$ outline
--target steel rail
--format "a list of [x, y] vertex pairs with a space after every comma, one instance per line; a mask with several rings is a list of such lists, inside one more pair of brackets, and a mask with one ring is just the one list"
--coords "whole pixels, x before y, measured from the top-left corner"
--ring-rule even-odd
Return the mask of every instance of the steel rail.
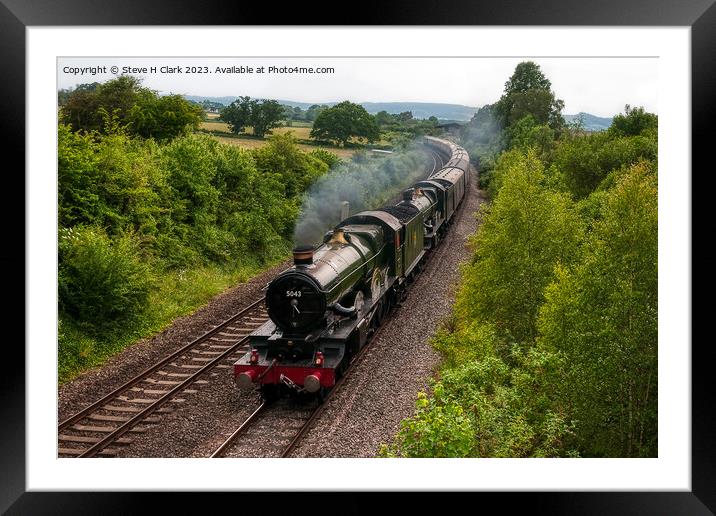
[[168, 363], [182, 355], [205, 340], [211, 337], [253, 309], [266, 298], [262, 298], [255, 301], [227, 320], [215, 327], [181, 348], [167, 356], [93, 403], [66, 419], [58, 425], [58, 433], [81, 420], [93, 412], [99, 409], [124, 391], [132, 387], [141, 382], [150, 375], [163, 367]]
[[104, 448], [123, 435], [151, 414], [167, 403], [179, 393], [184, 390], [201, 376], [213, 368], [240, 348], [250, 337], [247, 335], [218, 356], [207, 363], [180, 383], [175, 386], [162, 396], [115, 429], [91, 447], [83, 452], [77, 457], [91, 457]]
[[267, 405], [267, 401], [262, 401], [258, 408], [233, 432], [231, 436], [224, 441], [212, 454], [209, 458], [218, 458], [222, 457], [225, 451], [232, 445], [239, 435], [241, 435], [256, 418], [256, 417]]

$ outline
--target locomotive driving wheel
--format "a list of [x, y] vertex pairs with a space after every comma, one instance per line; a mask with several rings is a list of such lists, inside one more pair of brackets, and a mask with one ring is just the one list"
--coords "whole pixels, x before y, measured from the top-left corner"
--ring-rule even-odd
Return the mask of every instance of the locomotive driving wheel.
[[385, 299], [380, 299], [377, 304], [376, 308], [374, 310], [373, 315], [371, 319], [371, 323], [374, 328], [378, 328], [382, 322], [385, 309], [384, 304], [385, 306]]
[[355, 296], [354, 305], [356, 312], [356, 313], [360, 318], [363, 314], [364, 304], [364, 297], [363, 292], [359, 290], [356, 294]]

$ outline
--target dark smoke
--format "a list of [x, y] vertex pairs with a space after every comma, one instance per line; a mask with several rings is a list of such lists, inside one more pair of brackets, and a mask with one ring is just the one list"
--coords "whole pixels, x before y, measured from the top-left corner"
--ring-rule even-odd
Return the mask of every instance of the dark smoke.
[[374, 153], [360, 153], [348, 162], [342, 162], [327, 174], [317, 180], [307, 193], [302, 204], [301, 213], [295, 227], [294, 240], [295, 245], [314, 245], [321, 242], [325, 233], [340, 222], [341, 201], [350, 202], [350, 214], [381, 207], [404, 189], [425, 176], [426, 166], [426, 156], [414, 143], [404, 151], [390, 155], [374, 155]]

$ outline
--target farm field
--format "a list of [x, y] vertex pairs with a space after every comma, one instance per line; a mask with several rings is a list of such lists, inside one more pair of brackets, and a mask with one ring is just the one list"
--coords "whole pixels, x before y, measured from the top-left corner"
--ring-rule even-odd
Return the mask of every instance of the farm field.
[[[284, 134], [288, 132], [292, 132], [294, 137], [300, 140], [306, 140], [310, 139], [311, 125], [301, 126], [294, 126], [290, 127], [280, 127], [272, 129], [272, 134]], [[227, 123], [218, 121], [206, 121], [201, 123], [200, 128], [207, 131], [221, 132], [231, 134], [231, 132]], [[244, 134], [253, 135], [253, 128], [248, 127]]]
[[[203, 121], [200, 126], [200, 130], [211, 132], [213, 137], [223, 143], [227, 143], [241, 147], [250, 149], [263, 147], [268, 141], [265, 139], [244, 138], [232, 134], [227, 123], [216, 120]], [[292, 127], [280, 127], [272, 129], [272, 134], [285, 134], [290, 132], [297, 140], [310, 140], [311, 125], [295, 121]], [[347, 149], [330, 146], [317, 146], [298, 143], [297, 145], [303, 150], [309, 152], [318, 148], [323, 148], [343, 158], [351, 157], [355, 153], [355, 149]], [[249, 135], [253, 135], [253, 129], [249, 127], [244, 134]], [[226, 137], [216, 134], [217, 133], [226, 133]], [[218, 115], [212, 118], [216, 119]]]
[[[214, 134], [212, 136], [222, 143], [226, 143], [249, 149], [260, 148], [267, 144], [268, 140], [262, 139], [245, 138], [226, 136], [219, 136]], [[298, 143], [297, 146], [302, 150], [308, 152], [321, 148], [326, 150], [343, 158], [350, 158], [356, 151], [356, 149], [350, 148], [343, 148], [328, 146], [317, 146]]]

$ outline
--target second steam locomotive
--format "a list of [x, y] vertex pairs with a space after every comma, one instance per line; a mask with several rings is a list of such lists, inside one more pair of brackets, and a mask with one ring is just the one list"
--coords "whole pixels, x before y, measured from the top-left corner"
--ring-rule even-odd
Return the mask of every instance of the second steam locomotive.
[[324, 393], [333, 386], [393, 306], [404, 298], [407, 286], [419, 271], [426, 254], [439, 244], [465, 195], [469, 178], [469, 157], [464, 149], [446, 140], [426, 136], [425, 143], [448, 160], [444, 166], [406, 190], [398, 204], [349, 216], [325, 236], [323, 244], [315, 248], [308, 246], [298, 247], [293, 250], [294, 264], [275, 278], [267, 287], [266, 303], [270, 319], [250, 336], [250, 351], [234, 364], [234, 380], [240, 388], [252, 389], [259, 385], [266, 399], [277, 397], [282, 391]]

